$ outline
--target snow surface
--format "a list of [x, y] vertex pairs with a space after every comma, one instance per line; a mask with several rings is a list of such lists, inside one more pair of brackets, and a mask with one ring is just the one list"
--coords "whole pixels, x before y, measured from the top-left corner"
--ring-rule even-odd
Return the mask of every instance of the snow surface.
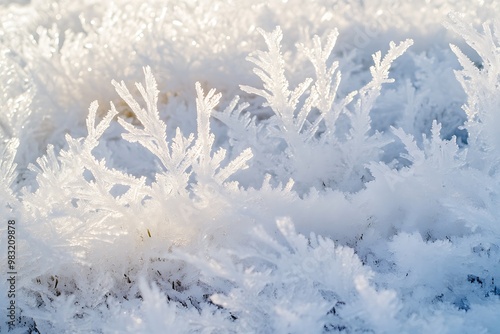
[[[496, 333], [500, 327], [500, 25], [500, 2], [479, 0], [393, 1], [318, 0], [250, 1], [183, 0], [165, 1], [26, 0], [0, 2], [0, 79], [1, 223], [0, 262], [7, 269], [7, 220], [16, 220], [16, 324], [11, 333]], [[7, 312], [0, 324], [1, 333], [8, 331]], [[6, 310], [10, 301], [3, 292], [0, 308]], [[0, 280], [1, 291], [9, 290], [7, 278]]]

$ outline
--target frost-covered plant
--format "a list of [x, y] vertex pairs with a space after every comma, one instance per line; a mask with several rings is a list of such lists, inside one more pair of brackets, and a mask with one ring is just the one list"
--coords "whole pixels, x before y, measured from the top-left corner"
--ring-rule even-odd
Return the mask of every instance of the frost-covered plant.
[[[220, 331], [232, 332], [235, 325], [240, 331], [268, 333], [279, 332], [288, 332], [299, 333], [304, 332], [321, 333], [325, 331], [357, 330], [369, 326], [383, 331], [395, 330], [400, 326], [395, 319], [399, 307], [395, 294], [390, 291], [378, 291], [368, 283], [374, 274], [362, 264], [352, 249], [348, 247], [336, 246], [332, 240], [312, 234], [307, 238], [295, 231], [293, 224], [289, 219], [278, 219], [277, 225], [280, 236], [279, 241], [260, 228], [256, 228], [251, 234], [251, 242], [237, 251], [223, 248], [211, 251], [206, 259], [180, 252], [174, 255], [195, 266], [200, 272], [200, 281], [216, 291], [210, 298], [211, 302], [219, 307], [221, 311], [211, 310], [215, 316], [210, 324], [205, 324], [207, 307], [199, 314], [193, 314], [187, 326], [173, 317], [165, 318], [165, 327], [179, 325], [187, 331], [196, 331], [202, 328], [211, 332], [216, 323], [215, 330]], [[162, 299], [159, 290], [142, 287], [147, 299], [145, 307], [156, 301], [150, 312], [162, 310], [166, 313], [174, 314], [178, 313], [173, 305]], [[144, 314], [145, 321], [134, 328], [145, 334], [151, 325], [158, 324], [157, 320], [151, 324], [148, 314]], [[128, 320], [129, 326], [133, 326], [135, 322]]]
[[[0, 4], [0, 184], [0, 216], [16, 221], [16, 300], [18, 321], [13, 332], [68, 333], [122, 333], [181, 332], [222, 333], [255, 332], [494, 333], [499, 327], [500, 289], [498, 202], [498, 137], [496, 133], [499, 78], [498, 25], [487, 21], [479, 33], [473, 26], [500, 15], [495, 2], [447, 1], [383, 2], [319, 1], [306, 5], [298, 0], [268, 2], [170, 1], [32, 1], [23, 5]], [[463, 17], [453, 13], [447, 27], [460, 34], [478, 55], [444, 32], [441, 21], [450, 10], [468, 11]], [[6, 249], [6, 225], [1, 225], [0, 249]], [[8, 291], [7, 279], [1, 279], [1, 291]], [[5, 310], [10, 301], [3, 296], [0, 305]], [[0, 252], [0, 262], [7, 263], [7, 252]], [[399, 45], [389, 41], [412, 37]], [[0, 321], [0, 333], [8, 328]]]
[[457, 57], [463, 69], [456, 72], [457, 79], [467, 94], [467, 102], [464, 107], [467, 117], [467, 122], [465, 126], [469, 135], [471, 163], [491, 173], [497, 173], [498, 165], [497, 157], [499, 153], [500, 138], [498, 134], [498, 126], [500, 122], [498, 110], [500, 91], [499, 85], [500, 67], [500, 54], [499, 50], [500, 40], [498, 23], [490, 24], [484, 23], [482, 27], [484, 32], [482, 34], [472, 28], [457, 14], [451, 14], [448, 26], [463, 37], [469, 46], [476, 51], [480, 58], [480, 63], [475, 63], [470, 59], [455, 45], [450, 46]]
[[[206, 96], [197, 84], [198, 134], [184, 137], [179, 129], [170, 146], [167, 141], [165, 123], [160, 119], [157, 107], [158, 91], [150, 69], [145, 68], [146, 86], [138, 83], [137, 88], [146, 103], [145, 109], [133, 98], [124, 83], [114, 83], [118, 93], [134, 113], [141, 125], [133, 125], [121, 119], [117, 119], [126, 131], [121, 136], [130, 143], [138, 143], [151, 152], [161, 164], [151, 180], [147, 181], [147, 177], [135, 177], [109, 165], [113, 162], [95, 158], [93, 151], [99, 151], [105, 155], [105, 148], [98, 147], [100, 139], [118, 113], [112, 102], [110, 112], [96, 125], [97, 102], [91, 104], [87, 121], [88, 136], [78, 139], [66, 136], [67, 147], [56, 154], [54, 147], [48, 147], [48, 154], [29, 167], [36, 176], [36, 188], [24, 191], [22, 202], [24, 206], [22, 219], [31, 221], [26, 227], [26, 233], [32, 236], [37, 235], [44, 240], [22, 253], [25, 265], [19, 269], [24, 288], [24, 296], [31, 301], [23, 307], [23, 315], [33, 318], [41, 328], [56, 330], [62, 323], [48, 315], [59, 307], [51, 301], [61, 300], [61, 307], [67, 308], [68, 319], [81, 315], [76, 308], [68, 308], [68, 304], [78, 303], [90, 308], [100, 308], [108, 298], [121, 298], [113, 287], [126, 277], [130, 285], [130, 278], [149, 268], [156, 252], [164, 252], [174, 245], [191, 245], [195, 249], [203, 246], [194, 242], [202, 236], [215, 243], [221, 242], [229, 227], [223, 218], [232, 210], [229, 199], [232, 193], [238, 192], [238, 183], [226, 181], [233, 173], [243, 168], [251, 157], [251, 150], [246, 150], [237, 158], [227, 163], [222, 163], [226, 154], [224, 148], [212, 153], [214, 137], [209, 128], [209, 118], [220, 97], [211, 90]], [[2, 165], [5, 170], [5, 185], [8, 190], [14, 178], [12, 160], [6, 159]], [[72, 287], [87, 292], [92, 281], [100, 283], [90, 296], [75, 294]], [[36, 262], [45, 264], [43, 272], [32, 270]], [[12, 156], [11, 146], [6, 156]], [[41, 314], [48, 322], [41, 322]], [[203, 222], [216, 220], [217, 224]], [[66, 270], [65, 266], [78, 271]]]
[[[265, 52], [259, 51], [247, 59], [257, 66], [254, 71], [262, 80], [264, 89], [259, 89], [248, 86], [241, 87], [245, 92], [262, 96], [266, 102], [264, 107], [269, 107], [274, 115], [257, 126], [247, 115], [243, 116], [244, 126], [234, 125], [234, 117], [226, 112], [215, 116], [230, 126], [230, 135], [239, 140], [250, 135], [257, 136], [250, 140], [261, 168], [274, 175], [282, 182], [291, 177], [303, 192], [311, 187], [321, 188], [326, 186], [349, 191], [359, 190], [368, 178], [364, 165], [373, 160], [378, 160], [382, 149], [389, 140], [383, 139], [381, 133], [371, 133], [370, 113], [380, 92], [382, 84], [394, 82], [388, 78], [390, 64], [411, 45], [412, 41], [408, 40], [397, 46], [392, 42], [387, 56], [382, 59], [379, 51], [373, 57], [375, 65], [370, 68], [373, 79], [358, 91], [353, 92], [340, 99], [336, 97], [341, 77], [337, 62], [327, 65], [338, 35], [336, 30], [328, 34], [325, 47], [318, 36], [313, 37], [314, 45], [312, 49], [301, 47], [313, 65], [316, 73], [316, 81], [308, 78], [291, 91], [286, 77], [284, 59], [281, 53], [282, 30], [278, 27], [271, 33], [260, 32], [264, 38], [269, 51]], [[339, 117], [342, 113], [346, 115], [349, 121], [348, 129], [338, 129]], [[347, 107], [352, 101], [356, 97], [352, 111]], [[283, 150], [282, 154], [275, 153]]]

